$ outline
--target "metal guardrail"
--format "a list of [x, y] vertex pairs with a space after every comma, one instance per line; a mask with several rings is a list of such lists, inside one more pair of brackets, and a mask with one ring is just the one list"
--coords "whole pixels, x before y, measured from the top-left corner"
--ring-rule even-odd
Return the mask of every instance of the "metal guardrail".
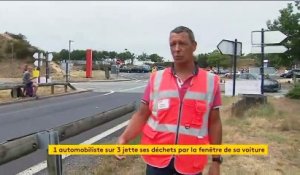
[[[67, 92], [67, 87], [69, 87], [73, 90], [77, 90], [76, 89], [74, 86], [67, 82], [55, 82], [51, 83], [39, 83], [38, 86], [40, 87], [51, 86], [51, 94], [54, 94], [54, 86], [59, 85], [63, 85], [65, 89], [65, 92]], [[8, 83], [6, 84], [1, 84], [0, 89], [1, 90], [8, 90], [12, 89], [13, 93], [12, 92], [14, 98], [15, 97], [17, 96], [17, 88], [24, 88], [25, 86], [24, 84], [20, 83]]]
[[[36, 151], [38, 149], [47, 149], [49, 144], [53, 144], [58, 143], [56, 137], [61, 141], [74, 136], [88, 130], [110, 121], [120, 117], [131, 112], [135, 111], [135, 102], [125, 105], [109, 110], [96, 115], [78, 120], [65, 125], [54, 128], [48, 131], [42, 131], [34, 133], [24, 136], [12, 139], [0, 144], [0, 165], [4, 164], [11, 161], [19, 158]], [[61, 174], [57, 172], [57, 168], [60, 169], [60, 166], [57, 165], [58, 160], [57, 157], [53, 158], [53, 156], [48, 155], [47, 161], [49, 174]], [[51, 168], [52, 166], [52, 170], [49, 170]]]

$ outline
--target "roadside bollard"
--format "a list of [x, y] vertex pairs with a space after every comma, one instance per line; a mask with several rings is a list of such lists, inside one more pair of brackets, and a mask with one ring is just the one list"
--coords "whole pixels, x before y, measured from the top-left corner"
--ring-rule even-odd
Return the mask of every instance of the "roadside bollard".
[[109, 79], [110, 77], [109, 73], [109, 69], [106, 65], [105, 70], [105, 75], [106, 79]]

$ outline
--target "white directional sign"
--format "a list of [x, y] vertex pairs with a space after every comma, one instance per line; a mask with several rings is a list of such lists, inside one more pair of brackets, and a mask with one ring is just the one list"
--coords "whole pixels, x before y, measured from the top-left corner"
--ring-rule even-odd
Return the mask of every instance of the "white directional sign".
[[[227, 55], [234, 55], [234, 49], [235, 43], [234, 41], [226, 40], [222, 40], [217, 46], [217, 47], [222, 54]], [[239, 56], [243, 55], [242, 54], [242, 44], [241, 42], [237, 42], [237, 51], [236, 55]]]
[[[264, 44], [277, 44], [282, 42], [287, 36], [281, 32], [279, 31], [264, 31]], [[261, 45], [262, 41], [261, 31], [253, 31], [252, 34], [251, 39], [252, 37], [252, 44], [255, 45]]]
[[[35, 66], [38, 67], [38, 61], [37, 59], [34, 63]], [[40, 66], [42, 66], [42, 61], [40, 61]]]
[[50, 53], [48, 55], [48, 61], [52, 61], [53, 57], [53, 55], [54, 54]]
[[33, 54], [33, 57], [36, 59], [38, 59], [38, 54], [40, 53], [36, 52]]
[[[287, 51], [287, 48], [284, 46], [278, 45], [280, 46], [274, 45], [276, 46], [264, 46], [264, 53], [283, 53]], [[253, 46], [251, 50], [251, 53], [261, 53], [261, 47], [257, 47]]]
[[40, 53], [40, 57], [41, 59], [45, 59], [45, 57], [43, 53]]

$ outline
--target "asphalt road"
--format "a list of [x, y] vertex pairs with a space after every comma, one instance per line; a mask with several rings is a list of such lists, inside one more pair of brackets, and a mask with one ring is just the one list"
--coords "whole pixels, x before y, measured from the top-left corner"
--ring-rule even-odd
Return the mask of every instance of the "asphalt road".
[[[77, 83], [72, 84], [79, 89], [89, 89], [95, 91], [93, 92], [83, 93], [38, 100], [21, 103], [0, 106], [0, 141], [1, 143], [14, 138], [43, 130], [47, 130], [65, 124], [106, 111], [113, 108], [127, 104], [134, 101], [139, 102], [147, 82], [147, 76], [145, 73], [144, 77], [139, 77], [140, 80], [136, 79], [132, 81], [114, 82]], [[11, 174], [16, 174], [46, 159], [46, 150], [39, 150], [34, 153], [28, 155], [0, 166], [0, 174], [10, 175]], [[74, 137], [66, 140], [62, 143], [80, 143], [90, 138], [111, 128], [120, 123], [129, 119], [132, 114], [129, 114], [120, 118]], [[141, 76], [141, 74], [135, 76]]]
[[[0, 106], [0, 143], [10, 139], [31, 133], [56, 127], [83, 118], [126, 104], [135, 101], [139, 102], [140, 99], [148, 81], [149, 74], [129, 73], [131, 74], [122, 73], [120, 76], [133, 79], [132, 81], [110, 82], [97, 82], [73, 83], [74, 86], [79, 89], [89, 89], [94, 92], [71, 95], [33, 101], [8, 105]], [[16, 160], [0, 166], [0, 174], [8, 175], [18, 173], [46, 159], [46, 154], [45, 150], [38, 150], [36, 152]], [[131, 115], [130, 114], [98, 127], [66, 140], [62, 143], [80, 143], [119, 124], [129, 119]], [[273, 95], [281, 95], [281, 91], [279, 94], [270, 94]]]

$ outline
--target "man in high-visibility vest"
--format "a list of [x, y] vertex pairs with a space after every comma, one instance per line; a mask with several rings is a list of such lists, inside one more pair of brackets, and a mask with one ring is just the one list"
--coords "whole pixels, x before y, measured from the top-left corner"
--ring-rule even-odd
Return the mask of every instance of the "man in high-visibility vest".
[[153, 66], [152, 69], [152, 73], [156, 72], [157, 70], [157, 66]]
[[[126, 144], [142, 132], [141, 144], [149, 145], [153, 144], [186, 145], [221, 144], [222, 138], [222, 126], [220, 118], [219, 109], [221, 102], [221, 98], [219, 86], [219, 77], [202, 69], [198, 68], [197, 64], [195, 63], [193, 53], [196, 49], [197, 44], [193, 33], [188, 27], [180, 26], [170, 31], [169, 42], [171, 51], [174, 61], [172, 67], [151, 74], [148, 86], [147, 86], [138, 111], [133, 115], [127, 127], [118, 140], [118, 144]], [[151, 175], [197, 174], [198, 175], [202, 173], [208, 161], [208, 156], [204, 155], [143, 155], [142, 158], [147, 163], [146, 174]], [[222, 158], [220, 155], [213, 155], [211, 164], [209, 170], [209, 175], [219, 175]], [[122, 156], [115, 156], [120, 159], [125, 158]]]

